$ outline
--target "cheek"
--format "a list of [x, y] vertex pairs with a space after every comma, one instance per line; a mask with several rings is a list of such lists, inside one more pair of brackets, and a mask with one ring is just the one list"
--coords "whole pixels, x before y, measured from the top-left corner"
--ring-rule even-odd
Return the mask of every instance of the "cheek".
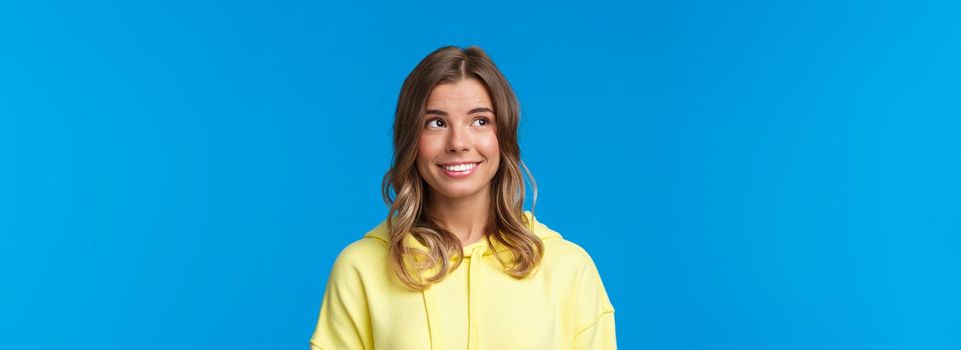
[[418, 151], [417, 160], [418, 166], [425, 167], [431, 164], [433, 159], [435, 159], [438, 154], [437, 151], [436, 142], [428, 138], [421, 137], [418, 146]]
[[496, 162], [499, 158], [499, 144], [495, 134], [492, 133], [488, 136], [481, 139], [477, 144], [478, 151], [484, 155], [489, 161]]

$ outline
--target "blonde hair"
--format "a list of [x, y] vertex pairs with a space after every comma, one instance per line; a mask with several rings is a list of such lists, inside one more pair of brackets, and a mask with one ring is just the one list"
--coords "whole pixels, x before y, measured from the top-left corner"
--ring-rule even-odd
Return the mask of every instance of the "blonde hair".
[[[531, 225], [523, 211], [525, 188], [521, 167], [527, 172], [533, 190], [532, 215], [537, 196], [536, 183], [527, 166], [521, 161], [517, 135], [519, 120], [519, 104], [509, 82], [482, 49], [473, 46], [465, 49], [449, 46], [437, 49], [424, 58], [405, 79], [399, 95], [393, 127], [393, 139], [394, 153], [391, 167], [385, 175], [382, 184], [382, 195], [389, 208], [387, 222], [389, 242], [389, 268], [402, 284], [416, 290], [422, 290], [445, 278], [449, 272], [458, 267], [463, 259], [463, 246], [455, 235], [432, 220], [425, 199], [428, 186], [418, 172], [416, 164], [419, 139], [423, 128], [426, 103], [433, 88], [441, 83], [452, 83], [465, 79], [475, 79], [485, 86], [492, 101], [496, 117], [496, 133], [500, 150], [500, 166], [491, 181], [491, 213], [484, 231], [489, 236], [488, 246], [509, 275], [518, 279], [526, 277], [536, 270], [543, 256], [544, 247], [539, 237], [531, 231]], [[425, 247], [426, 251], [407, 246], [408, 237], [412, 237]], [[495, 244], [505, 247], [510, 256], [502, 257]], [[423, 273], [434, 269], [438, 271], [426, 278]]]

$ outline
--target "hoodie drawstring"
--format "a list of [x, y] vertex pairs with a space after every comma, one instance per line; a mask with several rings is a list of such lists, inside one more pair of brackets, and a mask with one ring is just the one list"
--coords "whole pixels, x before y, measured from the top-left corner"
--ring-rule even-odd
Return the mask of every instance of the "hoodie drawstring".
[[[471, 250], [470, 255], [466, 257], [470, 261], [467, 263], [468, 283], [468, 350], [477, 350], [479, 340], [478, 333], [477, 312], [479, 312], [479, 300], [483, 294], [479, 291], [482, 288], [480, 275], [482, 259], [486, 249], [486, 245], [479, 245]], [[437, 336], [434, 332], [439, 325], [438, 314], [433, 301], [433, 287], [428, 287], [422, 291], [422, 296], [424, 301], [425, 311], [427, 318], [431, 349], [437, 349], [441, 346], [437, 343]]]
[[437, 339], [434, 333], [434, 328], [438, 326], [437, 319], [437, 314], [433, 308], [433, 304], [431, 301], [433, 288], [427, 288], [422, 290], [422, 294], [424, 302], [426, 316], [427, 316], [428, 329], [430, 344], [430, 349], [434, 349], [439, 346], [435, 346], [436, 339]]
[[482, 261], [485, 246], [481, 245], [476, 247], [471, 251], [468, 274], [468, 317], [469, 321], [468, 338], [468, 350], [473, 350], [477, 349], [479, 340], [478, 335], [478, 327], [477, 320], [479, 317], [477, 314], [479, 308], [481, 293], [477, 290], [481, 289], [480, 274], [481, 269], [480, 265]]

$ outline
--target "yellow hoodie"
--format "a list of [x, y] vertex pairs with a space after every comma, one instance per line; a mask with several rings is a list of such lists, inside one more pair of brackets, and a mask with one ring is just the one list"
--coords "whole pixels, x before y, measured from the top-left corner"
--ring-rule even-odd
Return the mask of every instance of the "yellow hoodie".
[[[586, 251], [536, 220], [529, 211], [524, 211], [533, 231], [544, 242], [545, 252], [539, 271], [526, 279], [517, 280], [505, 273], [499, 262], [487, 246], [487, 237], [464, 247], [464, 261], [443, 280], [422, 291], [411, 290], [392, 279], [388, 268], [387, 229], [385, 220], [357, 241], [345, 247], [333, 263], [316, 328], [310, 340], [311, 350], [372, 349], [383, 350], [457, 349], [478, 350], [488, 349], [505, 350], [513, 349], [536, 350], [561, 349], [616, 349], [614, 311], [593, 260]], [[424, 247], [410, 236], [408, 241], [415, 246]]]

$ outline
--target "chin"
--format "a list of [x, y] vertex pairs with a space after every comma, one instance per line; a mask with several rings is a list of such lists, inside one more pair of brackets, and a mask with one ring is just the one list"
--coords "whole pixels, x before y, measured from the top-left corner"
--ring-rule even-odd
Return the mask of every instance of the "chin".
[[480, 192], [480, 189], [447, 189], [438, 191], [443, 197], [448, 198], [454, 199], [463, 198], [469, 197], [475, 195]]

